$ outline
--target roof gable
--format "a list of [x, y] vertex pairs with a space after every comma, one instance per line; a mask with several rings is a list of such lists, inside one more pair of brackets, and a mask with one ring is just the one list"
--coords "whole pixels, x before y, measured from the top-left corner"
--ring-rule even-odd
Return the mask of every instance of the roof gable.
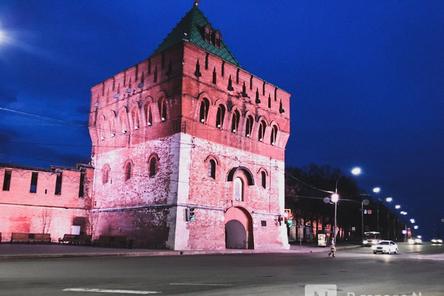
[[229, 62], [238, 66], [239, 64], [234, 56], [222, 40], [220, 42], [220, 46], [217, 46], [211, 42], [205, 41], [203, 31], [205, 26], [212, 27], [208, 20], [198, 7], [197, 5], [194, 5], [192, 9], [186, 14], [176, 26], [167, 36], [159, 46], [154, 53], [155, 54], [159, 53], [183, 41], [188, 41], [198, 46], [208, 52], [218, 56], [224, 60]]

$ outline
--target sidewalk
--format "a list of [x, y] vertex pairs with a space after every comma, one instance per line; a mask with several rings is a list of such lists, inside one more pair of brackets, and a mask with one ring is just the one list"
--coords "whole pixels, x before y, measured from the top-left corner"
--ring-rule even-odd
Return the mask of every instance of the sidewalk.
[[[50, 244], [51, 245], [25, 244], [16, 244], [2, 243], [0, 246], [0, 259], [21, 259], [44, 258], [59, 258], [82, 257], [105, 257], [109, 256], [134, 257], [167, 256], [196, 255], [223, 255], [246, 254], [303, 254], [327, 252], [328, 248], [309, 246], [299, 246], [291, 245], [289, 250], [216, 250], [212, 251], [204, 250], [187, 250], [183, 251], [161, 250], [139, 249], [128, 249], [102, 248], [86, 246], [77, 246]], [[358, 246], [338, 246], [337, 249], [354, 248]]]

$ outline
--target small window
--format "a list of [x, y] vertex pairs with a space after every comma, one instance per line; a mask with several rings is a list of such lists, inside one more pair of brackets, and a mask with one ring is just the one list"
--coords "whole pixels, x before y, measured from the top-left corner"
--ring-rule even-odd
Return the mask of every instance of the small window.
[[133, 129], [137, 130], [140, 127], [139, 114], [137, 109], [133, 109], [132, 113], [131, 114], [132, 119], [133, 123]]
[[203, 101], [201, 103], [200, 107], [199, 120], [201, 123], [205, 123], [207, 121], [209, 109], [209, 103], [208, 99], [203, 99]]
[[57, 195], [61, 195], [62, 189], [62, 173], [57, 173], [56, 175], [55, 192], [54, 194]]
[[127, 180], [131, 179], [132, 175], [132, 166], [131, 162], [128, 162], [125, 166], [125, 181], [129, 181]]
[[240, 114], [239, 111], [235, 110], [232, 116], [231, 131], [231, 132], [236, 133], [237, 133], [239, 125], [240, 118]]
[[223, 105], [219, 105], [216, 118], [216, 127], [220, 129], [224, 128], [223, 127], [225, 115], [225, 107]]
[[266, 125], [265, 121], [262, 120], [259, 127], [258, 135], [258, 139], [259, 141], [263, 141], [264, 139], [266, 127]]
[[247, 137], [251, 137], [253, 126], [253, 124], [254, 120], [252, 116], [251, 115], [247, 117], [245, 133], [246, 138]]
[[266, 183], [267, 176], [265, 171], [261, 171], [261, 184], [264, 189], [267, 187], [267, 181]]
[[109, 182], [109, 178], [110, 170], [109, 166], [104, 166], [102, 170], [102, 182], [103, 184], [107, 184]]
[[10, 170], [5, 170], [4, 174], [3, 187], [3, 191], [8, 191], [10, 190], [10, 186], [12, 174], [12, 171]]
[[36, 193], [37, 191], [38, 176], [38, 172], [32, 172], [31, 181], [30, 189], [30, 193]]
[[167, 108], [165, 100], [163, 100], [159, 102], [159, 108], [161, 120], [163, 122], [167, 120]]
[[144, 108], [145, 112], [146, 124], [149, 126], [151, 126], [153, 122], [151, 107], [147, 104], [146, 104]]
[[209, 169], [208, 173], [209, 177], [213, 178], [214, 180], [216, 177], [216, 161], [212, 159], [209, 162], [209, 166], [208, 170]]
[[242, 179], [238, 177], [234, 179], [234, 192], [233, 190], [234, 200], [237, 201], [242, 201], [244, 200], [243, 183]]
[[84, 185], [86, 176], [85, 172], [82, 171], [80, 174], [79, 186], [79, 190], [78, 194], [79, 198], [83, 198], [85, 193], [84, 191], [85, 187]]
[[158, 172], [158, 159], [157, 155], [154, 155], [150, 157], [149, 162], [149, 177], [151, 178], [155, 177]]
[[128, 132], [127, 120], [127, 116], [126, 111], [125, 113], [124, 111], [120, 113], [120, 117], [119, 117], [121, 129], [121, 132], [124, 134]]
[[267, 221], [265, 220], [261, 220], [261, 225], [262, 227], [266, 227], [267, 225]]
[[277, 126], [274, 125], [271, 132], [271, 136], [270, 141], [272, 145], [276, 145], [277, 137], [278, 130]]

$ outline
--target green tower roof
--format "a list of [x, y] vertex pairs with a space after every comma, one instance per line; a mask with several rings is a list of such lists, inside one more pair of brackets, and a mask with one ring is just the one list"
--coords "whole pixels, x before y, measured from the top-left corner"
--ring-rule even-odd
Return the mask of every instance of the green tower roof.
[[211, 25], [199, 8], [196, 3], [193, 7], [182, 19], [163, 41], [153, 54], [159, 53], [185, 40], [198, 46], [208, 52], [218, 56], [223, 59], [238, 66], [239, 64], [234, 56], [222, 40], [219, 47], [212, 44], [212, 43], [205, 40], [202, 33], [204, 27], [208, 25], [211, 27]]

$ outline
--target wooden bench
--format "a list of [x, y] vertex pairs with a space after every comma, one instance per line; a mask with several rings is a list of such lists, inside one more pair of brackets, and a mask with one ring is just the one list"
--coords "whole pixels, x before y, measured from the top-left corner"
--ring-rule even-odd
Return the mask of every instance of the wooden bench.
[[51, 243], [51, 239], [50, 234], [32, 233], [12, 233], [11, 236], [11, 243]]
[[80, 235], [68, 234], [64, 234], [63, 238], [59, 238], [59, 242], [60, 244], [79, 245], [90, 245], [91, 243], [91, 236], [89, 235]]
[[125, 236], [108, 236], [102, 235], [98, 238], [100, 239], [95, 240], [93, 244], [94, 246], [103, 247], [126, 248], [132, 248], [132, 240], [127, 240], [129, 239]]

